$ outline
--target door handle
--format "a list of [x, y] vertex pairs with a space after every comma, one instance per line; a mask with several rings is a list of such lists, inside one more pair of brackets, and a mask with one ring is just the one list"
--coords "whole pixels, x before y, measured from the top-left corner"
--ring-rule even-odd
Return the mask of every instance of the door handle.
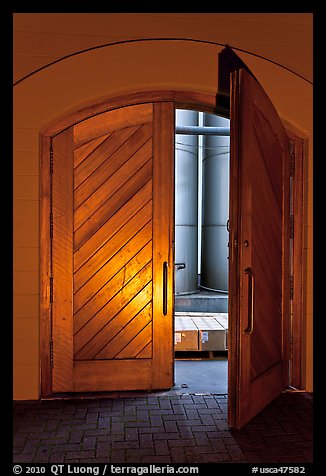
[[255, 288], [255, 277], [253, 272], [251, 268], [247, 267], [244, 271], [248, 275], [249, 279], [248, 288], [248, 315], [249, 317], [248, 322], [248, 326], [245, 330], [244, 332], [249, 335], [253, 333], [254, 327], [254, 310]]
[[167, 300], [168, 292], [168, 263], [165, 261], [163, 264], [163, 315], [167, 315], [168, 299]]
[[185, 269], [186, 267], [186, 263], [176, 263], [174, 264], [177, 269], [178, 270]]

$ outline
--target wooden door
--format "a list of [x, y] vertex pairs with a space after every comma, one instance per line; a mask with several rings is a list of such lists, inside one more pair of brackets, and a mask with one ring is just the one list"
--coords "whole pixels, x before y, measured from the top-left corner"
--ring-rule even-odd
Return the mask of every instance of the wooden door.
[[72, 392], [170, 388], [173, 384], [173, 223], [174, 111], [172, 102], [135, 105], [106, 112], [83, 121], [54, 137], [52, 147], [52, 212], [53, 218], [52, 251], [53, 300], [52, 307], [52, 331], [53, 353], [52, 386], [54, 392]]
[[241, 69], [232, 74], [231, 101], [230, 237], [230, 290], [229, 301], [231, 336], [229, 343], [229, 425], [240, 429], [286, 388], [289, 381], [288, 332], [289, 320], [289, 286], [290, 282], [289, 267], [289, 172], [290, 145], [281, 121], [269, 98], [256, 80], [247, 72]]

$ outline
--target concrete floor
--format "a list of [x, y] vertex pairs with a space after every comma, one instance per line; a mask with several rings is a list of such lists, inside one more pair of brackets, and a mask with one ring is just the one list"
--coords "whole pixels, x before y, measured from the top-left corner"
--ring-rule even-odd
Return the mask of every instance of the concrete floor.
[[175, 360], [175, 385], [171, 391], [171, 392], [175, 391], [183, 393], [226, 394], [228, 393], [227, 382], [227, 373], [228, 363], [227, 358], [222, 358], [217, 360]]

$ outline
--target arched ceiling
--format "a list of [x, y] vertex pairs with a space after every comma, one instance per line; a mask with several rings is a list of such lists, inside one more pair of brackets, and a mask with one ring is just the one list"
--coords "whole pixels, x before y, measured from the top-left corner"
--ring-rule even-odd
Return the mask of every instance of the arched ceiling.
[[313, 82], [313, 15], [309, 13], [99, 13], [15, 13], [14, 18], [14, 79], [17, 81], [52, 62], [79, 51], [118, 41], [148, 38], [185, 38], [227, 44], [236, 49], [244, 50], [281, 65], [301, 76], [308, 81]]

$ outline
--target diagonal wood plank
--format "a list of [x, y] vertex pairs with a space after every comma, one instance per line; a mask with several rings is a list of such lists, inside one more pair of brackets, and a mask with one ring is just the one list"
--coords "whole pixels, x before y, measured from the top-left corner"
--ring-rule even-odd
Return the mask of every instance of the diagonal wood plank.
[[91, 153], [104, 141], [112, 134], [110, 133], [104, 135], [97, 138], [93, 139], [74, 150], [74, 168], [78, 167], [88, 156]]
[[117, 252], [120, 249], [134, 236], [138, 233], [138, 231], [150, 221], [152, 213], [151, 200], [135, 214], [131, 217], [127, 223], [120, 228], [117, 232], [112, 234], [94, 254], [75, 272], [74, 285], [74, 290], [76, 291], [95, 275]]
[[[149, 341], [135, 356], [136, 360], [141, 359], [151, 359], [153, 355], [153, 345], [152, 341]], [[149, 330], [149, 334], [147, 338], [152, 338], [153, 329], [152, 331], [153, 324], [152, 324], [150, 329]], [[142, 344], [143, 346], [143, 342], [142, 342], [139, 347], [141, 347]]]
[[[273, 197], [273, 201], [277, 204], [279, 210], [282, 210], [282, 180], [279, 179], [282, 177], [282, 162], [274, 159], [276, 155], [282, 155], [282, 146], [276, 133], [272, 135], [268, 135], [269, 124], [263, 114], [259, 109], [255, 109], [253, 116], [253, 130], [255, 137], [257, 151], [260, 155], [262, 161], [257, 161], [257, 166], [266, 179], [266, 183], [264, 183], [266, 190], [265, 192], [270, 198]], [[259, 176], [257, 168], [255, 171], [255, 177]]]
[[135, 155], [122, 166], [103, 184], [81, 204], [75, 212], [74, 219], [75, 228], [77, 228], [85, 221], [113, 195], [123, 186], [130, 176], [137, 172], [152, 156], [152, 150], [151, 141], [148, 141]]
[[76, 342], [78, 342], [77, 347], [80, 348], [87, 342], [87, 333], [89, 333], [89, 339], [90, 339], [105, 326], [107, 319], [112, 319], [129, 301], [133, 299], [152, 278], [151, 262], [148, 262], [132, 277], [118, 293], [116, 293], [110, 297], [107, 301], [93, 316], [86, 313], [80, 312], [76, 321], [76, 332], [74, 336], [78, 336]]
[[[99, 236], [107, 231], [100, 229], [104, 226], [108, 229], [116, 230], [119, 225], [117, 221], [123, 222], [122, 216], [126, 216], [125, 221], [138, 209], [151, 197], [152, 188], [151, 175], [152, 164], [150, 160], [142, 167], [138, 173], [134, 174], [126, 184], [122, 187], [112, 196], [94, 213], [79, 227], [74, 231], [74, 252], [87, 242], [97, 233]], [[118, 224], [106, 225], [107, 222], [114, 219]], [[93, 241], [93, 242], [96, 247], [96, 241]]]
[[[74, 209], [77, 210], [85, 201], [89, 202], [92, 195], [98, 196], [97, 189], [101, 190], [107, 181], [124, 166], [122, 170], [126, 170], [126, 167], [135, 167], [139, 168], [137, 160], [141, 163], [145, 162], [143, 155], [148, 160], [152, 154], [152, 129], [150, 125], [143, 126], [134, 133], [116, 150], [99, 165], [74, 191]], [[125, 181], [129, 175], [125, 176]], [[91, 162], [89, 167], [92, 167]]]
[[[119, 353], [114, 356], [115, 359], [138, 358], [150, 358], [152, 355], [152, 321], [150, 320], [138, 333], [133, 335], [131, 340], [127, 344]], [[150, 308], [150, 312], [152, 315], [152, 311]], [[144, 349], [145, 346], [146, 352]]]
[[120, 268], [118, 272], [105, 283], [104, 286], [97, 290], [91, 298], [87, 301], [76, 302], [75, 305], [76, 309], [74, 317], [74, 334], [85, 324], [85, 318], [88, 316], [93, 316], [113, 297], [146, 265], [150, 262], [152, 253], [152, 244], [149, 242], [125, 264], [119, 261], [115, 266]]
[[152, 235], [152, 222], [150, 221], [123, 247], [90, 279], [75, 293], [74, 298], [76, 309], [78, 309], [95, 295], [97, 291], [103, 287], [122, 267], [146, 245], [153, 246], [151, 245]]
[[75, 165], [74, 174], [74, 191], [95, 172], [99, 168], [124, 144], [127, 142], [130, 137], [137, 133], [138, 127], [131, 127], [116, 131], [111, 134], [88, 154], [78, 166]]
[[102, 225], [100, 229], [96, 232], [84, 243], [78, 247], [76, 246], [74, 250], [74, 270], [77, 271], [82, 266], [102, 247], [123, 227], [127, 225], [128, 220], [130, 220], [146, 206], [150, 203], [152, 196], [152, 181], [150, 180], [125, 204], [120, 208]]
[[112, 299], [96, 316], [96, 318], [91, 319], [74, 337], [74, 354], [76, 360], [91, 359], [103, 348], [107, 341], [129, 322], [129, 320], [151, 301], [152, 297], [152, 282], [148, 280], [151, 278], [151, 266], [148, 266], [130, 283], [126, 287], [120, 295]]
[[152, 317], [152, 313], [151, 302], [146, 307], [142, 309], [120, 330], [116, 334], [112, 333], [112, 337], [100, 351], [95, 356], [96, 359], [112, 359], [123, 350], [125, 350], [124, 354], [126, 358], [134, 358], [135, 354], [132, 347], [128, 345], [151, 321]]
[[[252, 207], [252, 231], [257, 237], [253, 242], [252, 266], [257, 277], [255, 288], [255, 331], [251, 337], [251, 363], [250, 378], [253, 380], [282, 360], [282, 282], [280, 278], [282, 272], [282, 161], [275, 160], [275, 156], [282, 156], [282, 151], [278, 141], [277, 136], [268, 134], [269, 125], [261, 114], [256, 111], [253, 131], [255, 135], [256, 147], [255, 153], [261, 160], [256, 160], [254, 169], [251, 176], [252, 186], [259, 198], [259, 203], [253, 200]], [[265, 135], [269, 137], [265, 145]], [[260, 352], [263, 347], [264, 353]], [[264, 291], [268, 289], [268, 294]]]

